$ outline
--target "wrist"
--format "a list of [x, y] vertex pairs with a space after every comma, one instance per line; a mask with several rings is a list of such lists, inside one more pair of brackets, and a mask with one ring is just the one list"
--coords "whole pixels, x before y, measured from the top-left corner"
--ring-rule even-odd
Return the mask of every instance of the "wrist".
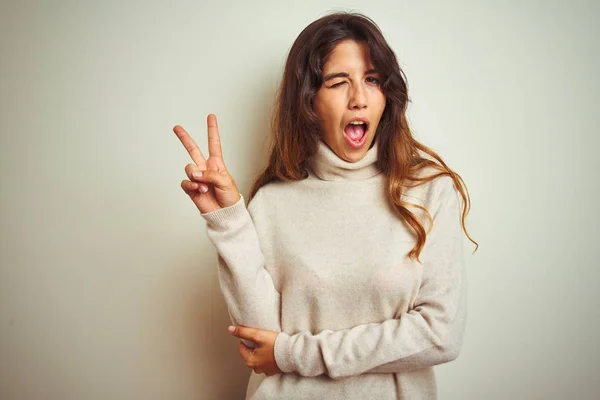
[[226, 229], [234, 225], [236, 221], [243, 220], [247, 212], [243, 196], [240, 194], [237, 202], [230, 206], [206, 213], [201, 213], [202, 217], [204, 217], [208, 224], [218, 229]]
[[278, 368], [284, 373], [288, 373], [295, 372], [296, 367], [292, 360], [291, 349], [291, 337], [285, 333], [281, 332], [277, 335], [274, 346], [274, 357]]

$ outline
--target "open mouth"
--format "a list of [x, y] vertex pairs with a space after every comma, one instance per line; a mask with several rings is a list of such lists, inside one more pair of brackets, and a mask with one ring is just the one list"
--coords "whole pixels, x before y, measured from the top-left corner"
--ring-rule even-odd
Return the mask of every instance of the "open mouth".
[[344, 137], [347, 143], [352, 147], [357, 148], [361, 147], [364, 143], [366, 139], [368, 130], [368, 124], [364, 121], [351, 121], [344, 129]]

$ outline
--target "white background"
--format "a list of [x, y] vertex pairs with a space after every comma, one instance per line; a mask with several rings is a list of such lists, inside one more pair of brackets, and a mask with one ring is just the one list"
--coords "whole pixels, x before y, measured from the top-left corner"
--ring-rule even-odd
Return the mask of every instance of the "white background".
[[469, 317], [463, 350], [458, 360], [437, 368], [440, 399], [593, 399], [600, 394], [599, 253], [600, 222], [597, 214], [600, 86], [599, 3], [590, 1], [454, 1], [282, 2], [276, 0], [257, 2], [31, 2], [3, 1], [0, 6], [0, 399], [242, 399], [249, 372], [237, 354], [236, 341], [226, 333], [229, 318], [216, 281], [216, 254], [206, 236], [204, 220], [179, 186], [189, 157], [171, 130], [178, 123], [187, 128], [206, 151], [206, 114], [218, 114], [227, 165], [245, 196], [264, 161], [270, 111], [287, 52], [302, 28], [332, 9], [359, 10], [375, 20], [395, 51], [408, 78], [411, 103], [409, 114], [416, 138], [435, 149], [466, 180], [473, 204], [467, 227], [481, 246], [469, 266]]

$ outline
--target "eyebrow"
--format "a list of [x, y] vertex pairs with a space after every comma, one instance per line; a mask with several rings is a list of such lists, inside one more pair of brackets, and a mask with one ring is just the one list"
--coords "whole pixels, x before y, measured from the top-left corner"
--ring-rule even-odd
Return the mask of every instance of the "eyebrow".
[[[345, 72], [338, 72], [334, 73], [330, 73], [323, 77], [323, 82], [327, 82], [328, 81], [335, 78], [348, 78], [349, 74]], [[376, 73], [380, 72], [375, 69], [370, 69], [365, 72], [365, 75]]]

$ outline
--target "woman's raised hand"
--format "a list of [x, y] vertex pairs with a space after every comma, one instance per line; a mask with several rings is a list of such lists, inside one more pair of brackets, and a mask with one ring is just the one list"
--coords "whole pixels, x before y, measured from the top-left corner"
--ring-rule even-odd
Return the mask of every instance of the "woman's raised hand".
[[194, 163], [186, 164], [185, 171], [189, 179], [181, 181], [181, 187], [190, 197], [202, 214], [230, 206], [238, 202], [241, 196], [234, 180], [226, 169], [223, 159], [221, 145], [216, 116], [210, 113], [207, 118], [209, 159], [205, 159], [200, 149], [190, 135], [179, 125], [175, 126], [173, 130], [190, 155]]

